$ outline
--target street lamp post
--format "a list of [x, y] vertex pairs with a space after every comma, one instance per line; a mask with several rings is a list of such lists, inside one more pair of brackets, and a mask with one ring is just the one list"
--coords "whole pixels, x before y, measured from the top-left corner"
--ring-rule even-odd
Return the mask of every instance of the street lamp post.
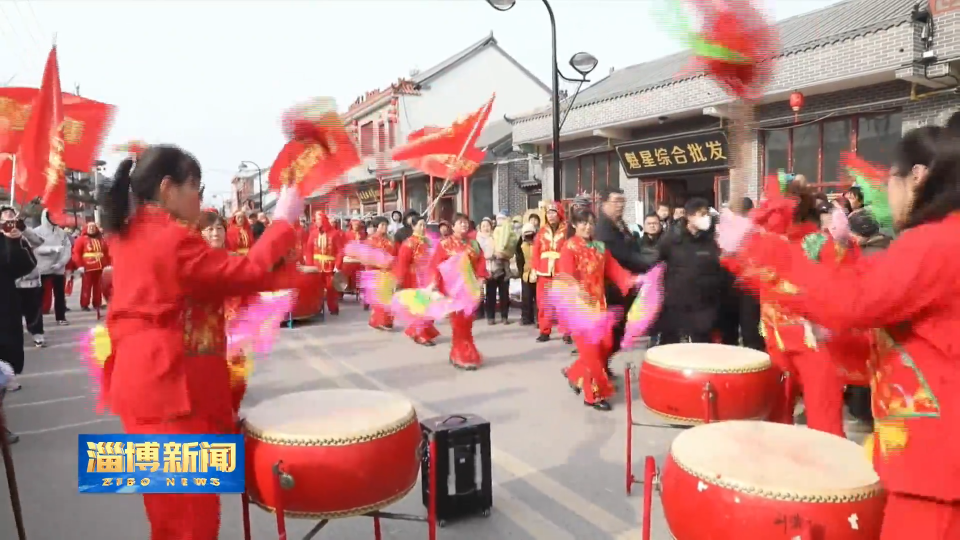
[[257, 169], [258, 175], [257, 179], [258, 181], [259, 203], [259, 209], [262, 213], [264, 207], [263, 202], [262, 175], [262, 170], [259, 165], [254, 162], [245, 160], [240, 163], [239, 168], [241, 170], [245, 170], [248, 164], [253, 165]]
[[[552, 98], [552, 144], [553, 184], [554, 200], [558, 201], [562, 200], [561, 166], [560, 159], [560, 135], [561, 129], [559, 83], [560, 78], [572, 82], [583, 83], [588, 82], [586, 76], [596, 68], [598, 61], [593, 55], [583, 52], [575, 54], [570, 61], [571, 67], [581, 75], [581, 79], [573, 79], [563, 76], [560, 71], [558, 63], [556, 22], [554, 13], [548, 0], [542, 0], [550, 18], [552, 54], [551, 60]], [[486, 0], [497, 11], [507, 11], [515, 6], [517, 0]]]

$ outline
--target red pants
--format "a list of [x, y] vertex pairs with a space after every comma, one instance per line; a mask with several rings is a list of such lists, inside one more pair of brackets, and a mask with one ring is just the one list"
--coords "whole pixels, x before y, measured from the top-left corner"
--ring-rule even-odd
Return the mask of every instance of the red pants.
[[418, 343], [422, 343], [428, 341], [432, 341], [437, 338], [440, 334], [432, 323], [426, 326], [422, 326], [418, 327], [409, 325], [405, 331], [405, 335], [406, 335]]
[[475, 314], [468, 315], [462, 312], [457, 312], [450, 315], [450, 322], [452, 331], [450, 361], [455, 365], [467, 368], [478, 368], [482, 363], [482, 358], [475, 345], [472, 333], [472, 328], [475, 318]]
[[[143, 498], [151, 531], [150, 540], [215, 540], [219, 537], [220, 521], [220, 496], [215, 494], [144, 494]], [[223, 433], [223, 427], [210, 420], [197, 417], [186, 417], [161, 423], [143, 424], [128, 418], [120, 418], [127, 434], [200, 434]]]
[[960, 501], [949, 502], [929, 499], [898, 493], [889, 493], [885, 510], [880, 540], [960, 540]]
[[[538, 306], [538, 326], [541, 334], [550, 335], [554, 324], [554, 319], [552, 311], [544, 306]], [[536, 298], [541, 301], [546, 298], [546, 294], [545, 289], [553, 279], [550, 277], [538, 276], [536, 286]]]
[[566, 371], [567, 378], [571, 386], [580, 388], [585, 402], [591, 404], [603, 401], [615, 394], [615, 388], [606, 374], [606, 369], [611, 349], [609, 340], [604, 340], [599, 343], [589, 343], [581, 337], [574, 337], [578, 355], [577, 359]]
[[332, 286], [333, 277], [334, 273], [330, 272], [321, 272], [320, 290], [321, 302], [321, 308], [323, 304], [323, 298], [325, 295], [328, 311], [332, 314], [337, 314], [339, 311], [339, 307], [338, 303], [339, 299], [339, 294]]
[[773, 346], [769, 346], [768, 350], [773, 364], [790, 372], [790, 376], [785, 381], [792, 386], [779, 392], [770, 417], [772, 421], [792, 424], [795, 400], [789, 397], [802, 393], [809, 428], [845, 437], [843, 422], [843, 392], [845, 384], [836, 366], [831, 360], [829, 352], [823, 346], [816, 350], [790, 351], [784, 352]]
[[384, 308], [375, 305], [371, 307], [371, 314], [369, 320], [369, 326], [379, 329], [382, 328], [391, 328], [393, 325], [393, 318]]
[[102, 270], [86, 271], [82, 274], [80, 302], [80, 308], [90, 308], [91, 294], [94, 308], [99, 308], [102, 304], [101, 282]]
[[357, 285], [357, 281], [358, 273], [362, 268], [360, 263], [350, 262], [343, 262], [340, 270], [346, 275], [348, 279], [347, 286], [348, 292], [355, 292], [358, 290]]

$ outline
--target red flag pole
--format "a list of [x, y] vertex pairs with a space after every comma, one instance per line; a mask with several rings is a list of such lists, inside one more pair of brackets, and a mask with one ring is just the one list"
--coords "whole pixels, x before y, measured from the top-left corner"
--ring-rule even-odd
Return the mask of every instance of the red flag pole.
[[464, 145], [457, 157], [452, 163], [448, 164], [448, 177], [442, 187], [439, 194], [433, 200], [426, 210], [423, 215], [428, 215], [447, 191], [452, 187], [453, 183], [449, 176], [469, 148], [472, 142], [475, 142], [474, 136], [479, 128], [482, 119], [486, 117], [489, 110], [492, 106], [495, 96], [492, 96], [485, 105], [482, 112], [477, 118], [469, 136], [465, 141]]

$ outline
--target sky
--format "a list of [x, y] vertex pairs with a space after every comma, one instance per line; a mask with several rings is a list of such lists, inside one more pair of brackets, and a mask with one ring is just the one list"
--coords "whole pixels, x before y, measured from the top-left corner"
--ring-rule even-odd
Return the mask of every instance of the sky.
[[[118, 115], [103, 148], [109, 171], [123, 157], [109, 152], [112, 146], [134, 139], [177, 144], [195, 154], [203, 166], [207, 194], [213, 197], [229, 193], [229, 182], [241, 161], [249, 160], [267, 168], [284, 143], [278, 117], [289, 105], [318, 96], [334, 96], [342, 110], [364, 92], [385, 87], [413, 69], [425, 70], [493, 32], [502, 48], [547, 83], [550, 78], [550, 27], [546, 10], [540, 0], [520, 0], [509, 12], [497, 12], [484, 0], [26, 0], [0, 0], [0, 85], [38, 87], [45, 59], [56, 35], [62, 88], [72, 92], [78, 84], [80, 95], [118, 106]], [[558, 56], [562, 67], [575, 52], [587, 51], [599, 59], [595, 80], [610, 72], [675, 52], [682, 47], [650, 17], [658, 0], [552, 0], [558, 31]], [[767, 8], [777, 20], [835, 4], [838, 0], [767, 0]]]

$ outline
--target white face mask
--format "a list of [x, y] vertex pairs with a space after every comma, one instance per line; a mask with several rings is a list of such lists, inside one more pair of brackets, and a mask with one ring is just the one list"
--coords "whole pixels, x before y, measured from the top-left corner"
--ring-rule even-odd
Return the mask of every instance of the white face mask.
[[707, 215], [703, 215], [692, 218], [692, 223], [694, 227], [701, 231], [705, 231], [709, 230], [712, 224], [711, 216]]

